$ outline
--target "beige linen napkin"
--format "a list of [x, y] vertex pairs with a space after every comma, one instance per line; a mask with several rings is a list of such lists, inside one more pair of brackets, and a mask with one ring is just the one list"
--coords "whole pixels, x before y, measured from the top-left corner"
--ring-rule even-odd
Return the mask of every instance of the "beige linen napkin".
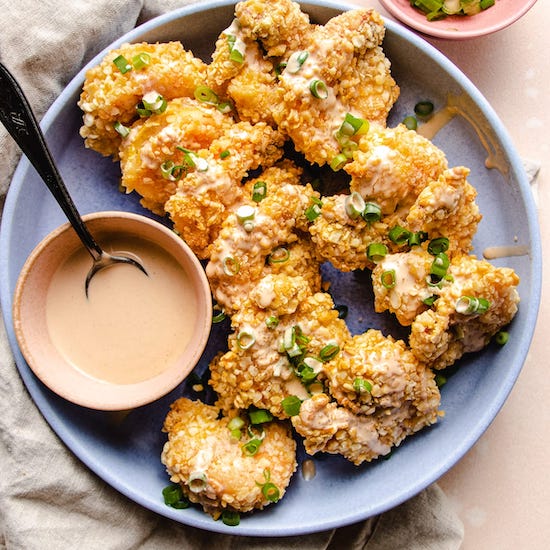
[[[0, 323], [0, 548], [32, 550], [80, 548], [84, 550], [139, 549], [276, 549], [368, 549], [453, 550], [460, 547], [464, 530], [439, 487], [433, 485], [413, 499], [382, 515], [351, 526], [306, 536], [279, 538], [248, 538], [207, 533], [166, 519], [148, 511], [127, 499], [102, 481], [70, 453], [50, 428], [32, 402], [18, 374], [7, 340], [4, 326]], [[0, 60], [10, 68], [28, 95], [39, 118], [72, 77], [91, 58], [115, 39], [138, 24], [162, 13], [192, 2], [181, 0], [17, 0], [0, 0]], [[0, 134], [0, 208], [19, 156], [17, 148], [1, 126]]]

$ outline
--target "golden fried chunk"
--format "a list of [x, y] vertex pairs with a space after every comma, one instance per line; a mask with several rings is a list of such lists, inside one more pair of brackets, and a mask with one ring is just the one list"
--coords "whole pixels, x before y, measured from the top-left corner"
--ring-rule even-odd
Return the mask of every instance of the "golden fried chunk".
[[296, 176], [292, 173], [288, 174], [289, 183], [277, 185], [271, 177], [278, 181], [281, 174], [276, 170], [262, 176], [268, 190], [265, 198], [258, 203], [254, 203], [251, 198], [234, 212], [228, 215], [220, 230], [218, 238], [212, 243], [210, 259], [206, 269], [215, 300], [229, 312], [239, 309], [252, 288], [257, 284], [264, 273], [266, 259], [270, 262], [280, 263], [287, 259], [288, 251], [287, 245], [298, 240], [295, 230], [298, 222], [303, 217], [311, 196], [316, 195], [311, 186], [296, 183]]
[[355, 414], [350, 410], [339, 405], [326, 394], [317, 394], [303, 402], [299, 414], [292, 417], [292, 423], [297, 432], [304, 437], [305, 450], [310, 454], [321, 452], [340, 454], [355, 464], [358, 465], [388, 454], [394, 446], [398, 446], [404, 438], [437, 421], [438, 417], [439, 392], [428, 371], [425, 371], [426, 394], [425, 411], [418, 410], [413, 402], [404, 400], [399, 407], [380, 410], [368, 415]]
[[464, 167], [455, 167], [442, 173], [437, 180], [431, 182], [421, 191], [406, 217], [406, 227], [413, 231], [424, 231], [432, 238], [443, 236], [448, 238], [450, 243], [449, 254], [457, 252], [468, 253], [472, 248], [472, 240], [477, 230], [478, 224], [482, 217], [475, 201], [477, 191], [466, 181], [470, 171]]
[[[218, 418], [219, 410], [215, 407], [181, 398], [172, 404], [162, 429], [169, 434], [160, 458], [173, 482], [179, 484], [190, 501], [201, 505], [216, 520], [224, 510], [248, 512], [254, 509], [261, 509], [284, 496], [287, 487], [296, 468], [295, 450], [296, 446], [288, 427], [281, 423], [273, 422], [263, 425], [265, 436], [256, 453], [251, 456], [242, 449], [247, 437], [237, 439], [228, 427], [229, 417]], [[268, 499], [262, 489], [266, 483], [272, 483], [278, 492], [278, 498]]]
[[[120, 155], [122, 175], [121, 184], [128, 193], [134, 190], [142, 196], [141, 205], [160, 215], [164, 215], [164, 205], [170, 196], [176, 192], [178, 182], [192, 168], [186, 160], [186, 153], [184, 149], [195, 152], [209, 148], [211, 144], [235, 124], [231, 117], [223, 114], [213, 106], [205, 104], [189, 98], [178, 98], [169, 102], [164, 112], [136, 122], [127, 138], [121, 142]], [[168, 163], [175, 168], [172, 172], [168, 171]]]
[[276, 162], [282, 154], [281, 148], [283, 141], [281, 134], [263, 122], [253, 125], [245, 121], [234, 124], [210, 145], [209, 149], [199, 152], [203, 166], [199, 166], [179, 181], [177, 190], [163, 206], [174, 224], [174, 230], [178, 232], [200, 258], [209, 258], [210, 250], [221, 229], [223, 223], [233, 209], [243, 201], [243, 190], [240, 183], [249, 170], [253, 170], [262, 165], [266, 167]]
[[[259, 408], [267, 409], [277, 418], [288, 418], [281, 403], [284, 398], [295, 395], [302, 399], [308, 398], [310, 385], [321, 370], [321, 363], [317, 358], [321, 355], [321, 350], [331, 342], [340, 347], [350, 336], [344, 321], [339, 318], [332, 299], [328, 294], [320, 292], [297, 300], [297, 309], [292, 313], [275, 316], [270, 304], [265, 307], [250, 299], [232, 318], [233, 334], [229, 339], [230, 351], [217, 357], [210, 366], [211, 378], [209, 382], [219, 397], [217, 404], [222, 410], [241, 409], [254, 405]], [[292, 278], [288, 278], [289, 294], [293, 297]], [[308, 374], [306, 378], [301, 370], [304, 364], [308, 364]], [[284, 292], [284, 288], [280, 286], [279, 291]]]
[[439, 403], [439, 392], [435, 383], [433, 373], [417, 360], [402, 340], [395, 340], [391, 336], [385, 337], [380, 331], [371, 329], [348, 340], [336, 358], [324, 365], [324, 371], [327, 376], [329, 393], [341, 406], [345, 407], [355, 414], [368, 415], [376, 412], [389, 411], [410, 404], [414, 406], [410, 411], [414, 416], [408, 421], [412, 426], [422, 422], [421, 417], [426, 415], [434, 419]]
[[[83, 110], [83, 125], [80, 132], [85, 141], [86, 146], [106, 156], [111, 155], [117, 159], [121, 137], [114, 127], [117, 122], [127, 127], [139, 118], [136, 107], [147, 93], [155, 92], [167, 100], [179, 97], [192, 97], [197, 86], [204, 83], [206, 75], [206, 65], [183, 48], [182, 44], [178, 42], [151, 44], [147, 43], [127, 44], [109, 52], [101, 63], [88, 71], [78, 105]], [[148, 63], [137, 69], [132, 63], [135, 57], [144, 54], [148, 57]], [[131, 69], [122, 72], [113, 61], [121, 56]]]
[[[301, 50], [294, 51], [287, 61], [286, 67], [279, 77], [279, 103], [273, 108], [273, 115], [280, 128], [289, 135], [298, 151], [302, 152], [309, 161], [322, 165], [330, 162], [341, 153], [342, 145], [336, 133], [344, 121], [347, 113], [351, 113], [355, 116], [383, 124], [389, 111], [398, 94], [398, 89], [389, 71], [389, 64], [383, 61], [383, 54], [378, 47], [384, 35], [384, 27], [380, 16], [372, 10], [356, 10], [334, 18], [324, 26], [312, 26], [302, 45]], [[365, 93], [360, 96], [354, 88], [358, 78]], [[371, 62], [360, 62], [359, 60], [373, 55], [379, 60]], [[356, 99], [367, 95], [371, 98], [368, 102]], [[368, 105], [367, 112], [361, 109]], [[377, 108], [371, 109], [375, 103]]]
[[338, 269], [346, 272], [367, 267], [372, 268], [375, 264], [367, 258], [367, 249], [370, 243], [381, 243], [391, 246], [388, 236], [389, 228], [385, 220], [372, 223], [367, 223], [362, 217], [349, 215], [346, 208], [346, 204], [350, 196], [341, 194], [322, 198], [322, 206], [320, 214], [308, 228], [317, 253], [320, 257], [331, 262]]
[[423, 248], [416, 246], [409, 251], [387, 255], [377, 264], [372, 273], [372, 280], [375, 300], [374, 304], [376, 312], [380, 313], [387, 310], [394, 314], [401, 325], [408, 326], [414, 321], [417, 316], [429, 307], [423, 302], [436, 294], [441, 290], [436, 286], [427, 284], [434, 257]]
[[[226, 99], [230, 99], [240, 119], [255, 123], [262, 121], [274, 126], [275, 124], [271, 112], [272, 107], [276, 99], [276, 77], [272, 61], [264, 59], [258, 43], [244, 36], [235, 22], [231, 27], [222, 32], [216, 43], [216, 48], [212, 57], [212, 62], [208, 65], [206, 83], [211, 88], [220, 96]], [[236, 61], [231, 59], [231, 51], [228, 41], [232, 36], [238, 37], [244, 54], [241, 60]]]
[[437, 179], [447, 167], [447, 161], [443, 152], [428, 140], [412, 130], [408, 130], [405, 126], [399, 125], [395, 128], [383, 128], [372, 124], [369, 132], [359, 140], [359, 148], [353, 157], [353, 161], [344, 167], [345, 171], [352, 176], [349, 190], [358, 192], [366, 201], [374, 201], [381, 207], [383, 215], [391, 214], [402, 208], [409, 209], [421, 191], [432, 181]]
[[[440, 369], [452, 364], [464, 354], [481, 350], [497, 332], [510, 323], [517, 311], [519, 296], [516, 288], [519, 283], [519, 277], [512, 269], [496, 267], [484, 260], [478, 260], [472, 256], [463, 256], [452, 261], [449, 270], [453, 282], [442, 287], [432, 309], [426, 311], [417, 316], [412, 324], [409, 342], [412, 351], [419, 360], [428, 364], [433, 368]], [[472, 311], [464, 311], [469, 303]]]
[[268, 0], [246, 0], [235, 5], [235, 13], [243, 35], [253, 41], [257, 39], [261, 42], [269, 57], [281, 57], [297, 49], [302, 47], [303, 36], [309, 31], [309, 16], [301, 11], [300, 4], [289, 0], [280, 0], [275, 3]]

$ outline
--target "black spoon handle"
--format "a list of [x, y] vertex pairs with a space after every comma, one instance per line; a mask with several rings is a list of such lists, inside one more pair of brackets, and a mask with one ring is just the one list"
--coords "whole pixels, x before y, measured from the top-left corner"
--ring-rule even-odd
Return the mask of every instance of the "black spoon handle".
[[56, 167], [42, 132], [24, 93], [16, 80], [4, 65], [0, 62], [0, 120], [20, 148], [41, 177], [67, 217], [80, 239], [94, 258], [102, 253], [101, 249], [95, 241], [83, 221]]

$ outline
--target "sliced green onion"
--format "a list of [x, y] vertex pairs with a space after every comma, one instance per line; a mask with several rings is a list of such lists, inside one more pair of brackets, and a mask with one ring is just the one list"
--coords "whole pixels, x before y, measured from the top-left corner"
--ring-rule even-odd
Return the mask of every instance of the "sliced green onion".
[[359, 377], [358, 377], [354, 379], [353, 384], [353, 389], [358, 393], [362, 394], [366, 393], [370, 393], [372, 389], [372, 383], [367, 380], [363, 378]]
[[285, 71], [287, 71], [292, 74], [298, 73], [310, 54], [305, 50], [303, 51], [294, 52], [290, 57], [286, 65]]
[[430, 254], [435, 256], [439, 254], [448, 250], [449, 246], [449, 239], [445, 237], [440, 237], [430, 240], [427, 249]]
[[322, 348], [319, 353], [320, 359], [324, 362], [332, 361], [340, 351], [340, 346], [336, 343], [329, 343]]
[[326, 85], [323, 81], [318, 79], [315, 79], [310, 82], [309, 87], [311, 93], [315, 98], [320, 99], [327, 99], [329, 94], [328, 89]]
[[436, 277], [441, 280], [446, 276], [450, 261], [448, 257], [444, 252], [439, 252], [435, 257], [432, 263], [430, 270], [430, 274]]
[[382, 243], [372, 243], [368, 245], [366, 253], [367, 253], [367, 258], [372, 261], [376, 263], [380, 261], [387, 255], [388, 251], [387, 246]]
[[436, 295], [432, 295], [422, 300], [422, 303], [429, 307], [431, 307], [435, 302], [438, 298], [438, 296]]
[[334, 172], [338, 171], [344, 167], [347, 163], [349, 159], [348, 158], [345, 153], [339, 153], [330, 161], [329, 165]]
[[227, 41], [229, 48], [231, 61], [242, 64], [244, 60], [245, 50], [245, 44], [234, 35], [230, 35], [227, 37]]
[[246, 456], [254, 456], [258, 451], [262, 443], [262, 440], [258, 439], [251, 439], [246, 443], [241, 446], [241, 448], [243, 452]]
[[128, 136], [130, 132], [129, 128], [125, 126], [121, 123], [117, 121], [113, 125], [113, 126], [116, 132], [124, 138]]
[[144, 109], [154, 114], [158, 114], [164, 112], [167, 106], [167, 102], [163, 96], [153, 91], [154, 92], [149, 92], [143, 96], [142, 101]]
[[217, 324], [223, 322], [226, 318], [227, 316], [223, 307], [222, 307], [218, 304], [214, 304], [213, 307], [213, 311], [212, 322], [213, 324]]
[[269, 422], [273, 420], [273, 416], [268, 410], [262, 409], [256, 409], [254, 410], [250, 410], [248, 413], [251, 424], [256, 425], [265, 423]]
[[369, 122], [365, 119], [353, 116], [351, 113], [346, 113], [344, 120], [339, 130], [340, 135], [350, 136], [355, 135], [362, 135], [367, 133], [369, 129]]
[[262, 492], [267, 501], [273, 502], [277, 502], [280, 497], [280, 492], [276, 485], [270, 482], [266, 482], [262, 487]]
[[175, 484], [171, 484], [162, 489], [162, 493], [165, 504], [175, 509], [184, 509], [188, 508], [190, 504], [188, 499], [184, 495], [181, 486]]
[[244, 420], [241, 417], [237, 416], [231, 419], [228, 423], [227, 428], [232, 432], [235, 430], [239, 430], [239, 431], [243, 428], [245, 424]]
[[344, 204], [346, 213], [350, 218], [354, 220], [360, 217], [364, 211], [366, 206], [365, 202], [362, 196], [357, 192], [352, 192], [350, 195], [346, 196]]
[[231, 103], [226, 101], [227, 102], [221, 102], [217, 104], [217, 108], [221, 113], [226, 114], [232, 111], [232, 107]]
[[190, 491], [194, 493], [199, 493], [206, 489], [207, 485], [207, 478], [205, 473], [200, 471], [190, 473], [188, 480], [188, 486]]
[[311, 196], [310, 199], [313, 204], [308, 207], [305, 211], [304, 215], [308, 221], [313, 222], [321, 213], [322, 205], [322, 201], [315, 196]]
[[132, 65], [133, 65], [135, 69], [139, 70], [144, 68], [150, 64], [151, 58], [149, 54], [145, 52], [143, 52], [136, 54], [132, 59]]
[[229, 276], [233, 276], [239, 273], [240, 269], [240, 265], [237, 259], [231, 256], [228, 256], [223, 259], [223, 270], [225, 274]]
[[294, 395], [291, 395], [284, 398], [281, 402], [282, 407], [285, 413], [286, 414], [291, 417], [299, 414], [302, 402], [301, 399]]
[[183, 165], [177, 165], [171, 160], [167, 160], [161, 164], [160, 167], [161, 174], [163, 178], [171, 181], [175, 181], [181, 178], [184, 173], [185, 173], [186, 169]]
[[418, 125], [417, 120], [414, 116], [408, 116], [404, 118], [402, 122], [405, 127], [410, 130], [417, 130]]
[[411, 233], [410, 231], [398, 225], [396, 225], [390, 230], [388, 235], [391, 241], [397, 244], [403, 244], [409, 241]]
[[408, 241], [409, 246], [415, 246], [419, 245], [427, 239], [427, 233], [423, 231], [419, 231], [417, 232], [411, 232]]
[[222, 159], [222, 160], [230, 156], [231, 154], [231, 152], [227, 149], [221, 152], [220, 153], [220, 159]]
[[479, 4], [481, 9], [483, 10], [487, 9], [495, 4], [495, 0], [480, 0], [480, 2]]
[[306, 363], [302, 362], [297, 369], [297, 373], [301, 380], [306, 385], [316, 380], [317, 374], [312, 367], [307, 365]]
[[240, 516], [239, 512], [227, 509], [222, 512], [221, 517], [223, 523], [228, 526], [238, 526], [240, 523]]
[[436, 374], [434, 380], [438, 388], [440, 388], [444, 386], [447, 382], [447, 378], [444, 375], [440, 374]]
[[459, 313], [467, 315], [476, 314], [483, 314], [488, 310], [490, 306], [490, 302], [484, 298], [480, 298], [469, 296], [461, 296], [457, 301], [455, 305], [455, 310]]
[[252, 231], [255, 225], [254, 220], [256, 214], [256, 210], [253, 206], [247, 205], [243, 205], [238, 208], [236, 212], [236, 216], [238, 220], [246, 231], [248, 232]]
[[195, 99], [201, 102], [211, 104], [218, 105], [219, 99], [217, 95], [212, 89], [205, 85], [198, 85], [194, 91], [194, 95]]
[[508, 342], [509, 338], [509, 333], [505, 331], [499, 331], [495, 336], [495, 342], [499, 345], [503, 346], [504, 345]]
[[433, 103], [430, 101], [421, 101], [416, 104], [414, 108], [415, 114], [420, 117], [428, 117], [433, 113], [434, 107]]
[[113, 62], [118, 69], [123, 75], [127, 72], [132, 70], [132, 67], [128, 60], [122, 55], [120, 55], [113, 59]]
[[378, 222], [381, 218], [381, 207], [377, 204], [373, 202], [367, 202], [363, 211], [362, 214], [363, 219], [367, 222], [370, 223]]
[[270, 253], [267, 259], [270, 265], [275, 264], [284, 263], [288, 261], [290, 257], [290, 253], [288, 249], [284, 246], [278, 246]]
[[252, 200], [257, 203], [261, 202], [265, 198], [267, 194], [267, 186], [266, 182], [262, 181], [256, 181], [253, 187], [252, 194]]
[[387, 270], [382, 273], [380, 277], [381, 284], [387, 289], [391, 289], [395, 287], [396, 283], [396, 273], [394, 269], [390, 269], [392, 270]]
[[269, 329], [273, 329], [277, 327], [278, 326], [280, 321], [278, 317], [271, 315], [265, 320], [266, 325]]
[[248, 331], [243, 330], [238, 333], [236, 340], [238, 347], [242, 350], [247, 350], [253, 346], [256, 341], [256, 339], [253, 333]]

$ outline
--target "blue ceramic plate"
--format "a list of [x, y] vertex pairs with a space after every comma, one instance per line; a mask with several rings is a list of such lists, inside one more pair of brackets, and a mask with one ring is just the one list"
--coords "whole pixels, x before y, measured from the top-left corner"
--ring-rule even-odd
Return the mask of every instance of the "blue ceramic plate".
[[[456, 67], [423, 40], [388, 20], [384, 47], [402, 94], [391, 114], [390, 125], [398, 124], [419, 99], [430, 98], [438, 108], [444, 105], [448, 94], [460, 96], [466, 109], [507, 170], [486, 169], [487, 152], [475, 129], [464, 117], [457, 117], [436, 135], [434, 142], [446, 152], [450, 165], [464, 164], [471, 168], [470, 182], [478, 189], [478, 203], [484, 216], [475, 239], [475, 251], [479, 256], [488, 245], [525, 245], [528, 254], [498, 260], [496, 264], [511, 266], [520, 276], [521, 307], [509, 330], [513, 344], [500, 349], [490, 346], [480, 354], [462, 359], [459, 369], [442, 390], [442, 406], [447, 415], [436, 425], [406, 440], [389, 459], [357, 467], [338, 456], [315, 457], [317, 476], [308, 482], [297, 472], [283, 501], [264, 510], [242, 518], [239, 527], [228, 527], [197, 509], [175, 510], [164, 506], [160, 492], [168, 480], [159, 458], [165, 437], [160, 430], [170, 403], [180, 395], [185, 386], [153, 404], [133, 411], [118, 427], [108, 414], [77, 407], [54, 395], [34, 377], [18, 349], [12, 329], [11, 299], [20, 269], [33, 247], [51, 230], [66, 220], [33, 169], [23, 158], [14, 176], [3, 213], [0, 253], [2, 303], [8, 332], [20, 374], [39, 409], [62, 440], [89, 468], [123, 494], [147, 508], [179, 522], [207, 530], [245, 535], [276, 536], [303, 534], [349, 524], [390, 509], [419, 492], [440, 477], [467, 452], [492, 421], [512, 389], [528, 351], [538, 309], [541, 284], [541, 252], [535, 208], [522, 164], [501, 122], [479, 92]], [[140, 207], [138, 198], [118, 193], [118, 165], [85, 148], [78, 132], [82, 118], [76, 103], [84, 77], [85, 67], [62, 93], [43, 119], [43, 129], [81, 213], [104, 210], [128, 210], [151, 215]], [[151, 21], [116, 41], [112, 48], [124, 42], [181, 40], [186, 48], [208, 60], [216, 37], [232, 21], [234, 5], [228, 1], [189, 6]], [[355, 332], [374, 327], [399, 334], [391, 318], [373, 314], [370, 290], [363, 277], [353, 274], [342, 275], [327, 268], [324, 275], [333, 280], [335, 302], [350, 305], [349, 327]], [[301, 5], [314, 22], [322, 23], [345, 9], [340, 2], [311, 2]], [[214, 353], [225, 346], [226, 325], [215, 328], [198, 371], [203, 370]], [[104, 55], [103, 51], [89, 65], [96, 65]]]

